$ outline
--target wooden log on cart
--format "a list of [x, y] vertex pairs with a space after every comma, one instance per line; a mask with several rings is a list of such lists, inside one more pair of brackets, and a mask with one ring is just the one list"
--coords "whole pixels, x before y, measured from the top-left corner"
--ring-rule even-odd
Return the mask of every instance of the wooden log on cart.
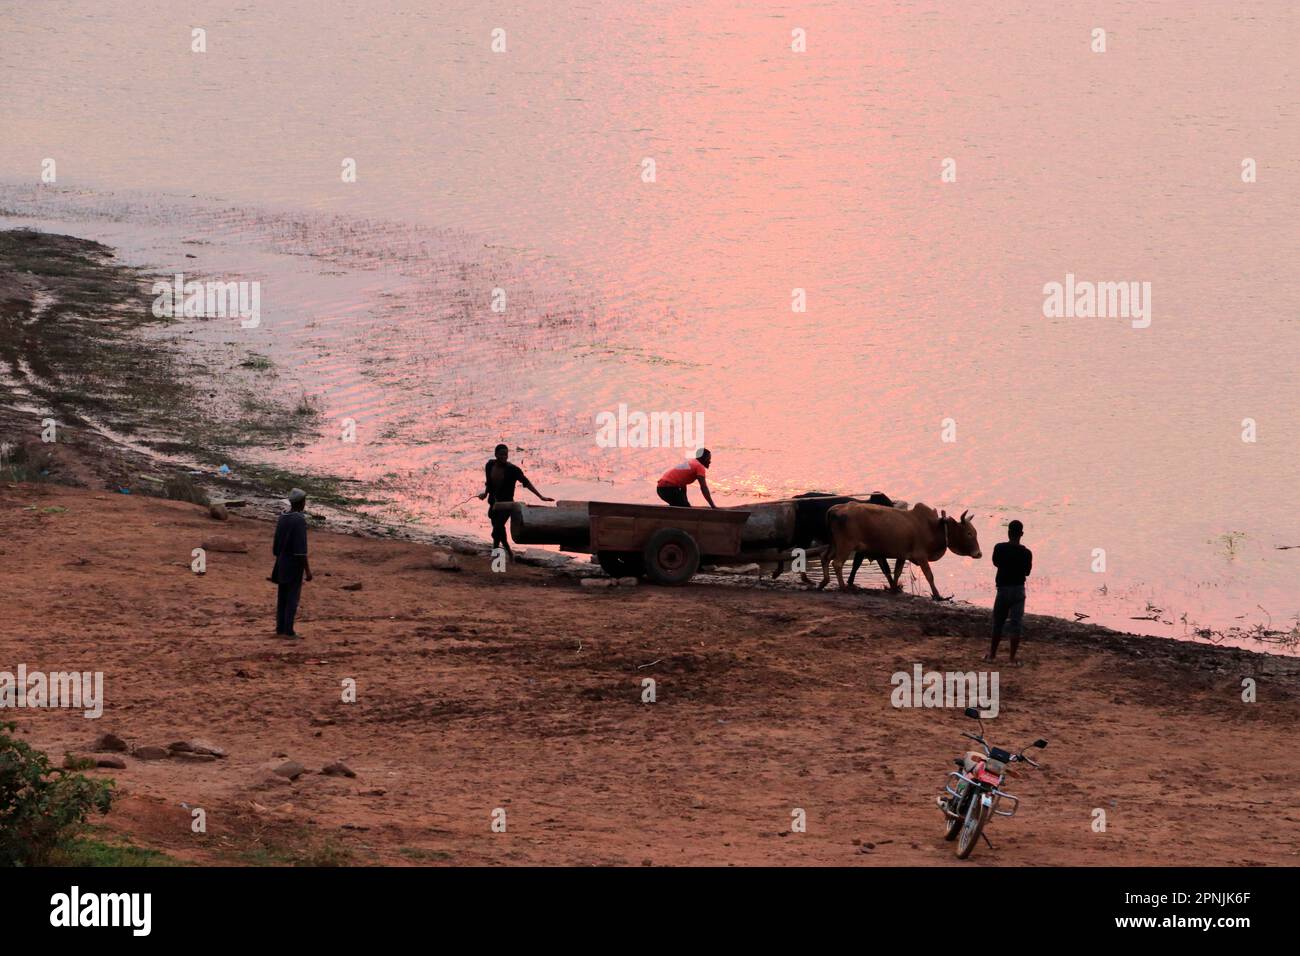
[[789, 547], [793, 539], [795, 528], [795, 507], [792, 502], [782, 501], [739, 506], [723, 510], [745, 510], [751, 513], [741, 531], [742, 550], [756, 550]]
[[563, 550], [585, 552], [589, 550], [590, 533], [587, 502], [559, 501], [554, 507], [513, 503], [510, 525], [511, 537], [517, 544], [543, 544], [558, 545]]
[[[511, 508], [511, 538], [519, 544], [549, 544], [573, 551], [589, 551], [590, 532], [587, 502], [560, 501], [553, 507], [516, 503], [501, 506]], [[749, 511], [749, 516], [741, 531], [742, 550], [789, 547], [795, 528], [795, 508], [791, 502], [769, 502], [718, 510]]]

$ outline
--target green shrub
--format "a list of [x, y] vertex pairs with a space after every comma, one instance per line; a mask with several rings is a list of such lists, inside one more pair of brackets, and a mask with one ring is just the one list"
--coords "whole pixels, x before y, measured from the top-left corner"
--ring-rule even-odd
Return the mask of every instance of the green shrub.
[[45, 754], [10, 735], [16, 725], [12, 723], [0, 723], [0, 866], [39, 866], [48, 864], [52, 856], [77, 836], [91, 811], [107, 813], [111, 804], [112, 788], [109, 782], [90, 779], [81, 774], [53, 767]]

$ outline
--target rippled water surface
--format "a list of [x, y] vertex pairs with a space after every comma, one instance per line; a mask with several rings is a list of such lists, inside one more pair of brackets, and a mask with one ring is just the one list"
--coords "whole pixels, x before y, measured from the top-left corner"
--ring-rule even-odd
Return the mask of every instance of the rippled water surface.
[[[1023, 519], [1038, 571], [1029, 608], [1176, 636], [1189, 625], [1290, 628], [1300, 607], [1298, 481], [1296, 219], [1300, 157], [1295, 9], [1289, 4], [927, 4], [906, 2], [797, 4], [433, 3], [67, 3], [0, 4], [0, 205], [3, 221], [100, 238], [142, 266], [262, 282], [262, 327], [201, 323], [207, 344], [272, 356], [267, 388], [320, 401], [326, 427], [289, 462], [365, 479], [382, 491], [385, 514], [484, 530], [473, 494], [493, 444], [504, 439], [541, 489], [558, 497], [652, 501], [655, 477], [682, 456], [678, 449], [598, 447], [595, 416], [618, 409], [703, 413], [714, 487], [726, 504], [814, 489], [875, 490], [975, 515], [987, 554], [1009, 516]], [[1043, 318], [1043, 285], [1078, 279], [1151, 282], [1151, 327], [1120, 318]], [[948, 556], [936, 567], [943, 588], [987, 605], [992, 568]], [[57, 184], [38, 184], [44, 158], [57, 160]], [[207, 53], [190, 52], [191, 28], [207, 29]], [[357, 420], [358, 442], [339, 441], [341, 419]], [[1107, 53], [1089, 49], [1096, 26], [1107, 29]], [[807, 53], [790, 51], [793, 29], [807, 30]], [[356, 159], [358, 182], [341, 182], [343, 159]], [[489, 48], [496, 27], [506, 30], [506, 53]], [[1241, 181], [1246, 157], [1257, 161], [1257, 182]], [[1257, 422], [1258, 441], [1241, 441], [1245, 418]], [[791, 311], [793, 289], [805, 290], [807, 311]], [[952, 158], [957, 181], [941, 182], [941, 163]], [[1096, 548], [1106, 550], [1106, 573], [1092, 571]], [[505, 290], [505, 312], [492, 311], [493, 289]]]

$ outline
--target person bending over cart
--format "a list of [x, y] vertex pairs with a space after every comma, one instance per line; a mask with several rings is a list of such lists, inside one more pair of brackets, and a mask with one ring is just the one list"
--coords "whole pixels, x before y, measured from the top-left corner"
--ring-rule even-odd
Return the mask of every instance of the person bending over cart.
[[712, 498], [707, 483], [706, 474], [711, 461], [711, 452], [705, 448], [698, 451], [695, 456], [671, 468], [662, 475], [657, 484], [657, 495], [666, 503], [673, 506], [686, 507], [691, 506], [687, 496], [687, 486], [698, 480], [702, 494], [711, 509], [717, 507]]

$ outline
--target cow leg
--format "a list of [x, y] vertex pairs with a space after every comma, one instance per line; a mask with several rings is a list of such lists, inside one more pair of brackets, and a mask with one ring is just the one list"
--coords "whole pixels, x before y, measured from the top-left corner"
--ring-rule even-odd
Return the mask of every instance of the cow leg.
[[852, 566], [848, 581], [849, 587], [853, 587], [856, 575], [865, 558], [864, 552], [855, 552]]
[[889, 581], [889, 591], [898, 593], [901, 589], [901, 573], [906, 562], [905, 558], [900, 558], [896, 560], [892, 576], [886, 570], [886, 576]]
[[933, 599], [937, 601], [946, 600], [937, 589], [929, 562], [923, 560], [918, 562], [931, 589]]
[[856, 564], [852, 569], [847, 585], [842, 577], [842, 567], [851, 554], [856, 557], [856, 552], [848, 551], [842, 554], [837, 552], [835, 556], [835, 568], [839, 585], [841, 590], [855, 590], [857, 585], [854, 585], [852, 576], [856, 571]]
[[[836, 555], [833, 565], [839, 586], [842, 591], [847, 589], [842, 573], [843, 559]], [[822, 587], [824, 587], [826, 582], [824, 580]]]
[[843, 562], [853, 551], [849, 549], [842, 549], [829, 545], [823, 556], [823, 578], [818, 590], [825, 588], [829, 580], [827, 569], [828, 562], [833, 566], [840, 589], [847, 590], [842, 572]]
[[886, 560], [882, 558], [877, 558], [876, 561], [886, 582], [886, 588], [889, 589], [892, 587], [892, 579], [890, 573], [888, 564]]
[[[825, 589], [829, 581], [829, 563], [831, 556], [830, 548], [828, 547], [823, 551], [821, 564], [822, 572], [822, 580], [817, 586], [818, 591]], [[808, 580], [805, 574], [805, 580], [812, 584]]]

